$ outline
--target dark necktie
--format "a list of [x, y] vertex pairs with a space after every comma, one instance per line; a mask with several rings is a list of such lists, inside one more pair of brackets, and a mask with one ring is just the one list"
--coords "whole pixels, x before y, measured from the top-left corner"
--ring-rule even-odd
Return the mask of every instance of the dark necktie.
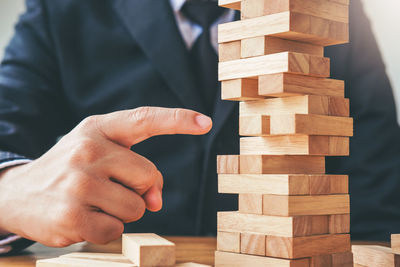
[[217, 91], [218, 91], [218, 57], [211, 43], [210, 36], [210, 26], [221, 16], [225, 9], [218, 6], [217, 1], [197, 0], [193, 0], [191, 1], [187, 1], [182, 8], [182, 12], [188, 19], [201, 26], [203, 30], [202, 33], [195, 43], [191, 50], [189, 51], [192, 70], [195, 76], [195, 81], [198, 89], [201, 90], [201, 95], [206, 106], [208, 115], [212, 115]]

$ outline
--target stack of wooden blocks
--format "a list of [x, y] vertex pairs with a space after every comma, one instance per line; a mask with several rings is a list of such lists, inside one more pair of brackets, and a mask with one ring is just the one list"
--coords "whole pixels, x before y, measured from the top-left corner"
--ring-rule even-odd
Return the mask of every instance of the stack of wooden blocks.
[[218, 185], [220, 193], [239, 194], [239, 210], [234, 212], [219, 212], [217, 246], [215, 267], [274, 266], [336, 266], [353, 266], [350, 239], [350, 203], [348, 191], [348, 175], [325, 175], [325, 156], [349, 156], [349, 139], [353, 134], [353, 120], [349, 116], [349, 100], [345, 98], [343, 81], [330, 79], [330, 59], [324, 57], [324, 47], [348, 42], [349, 0], [219, 0], [219, 5], [241, 11], [241, 20], [219, 25], [219, 78], [222, 88], [222, 100], [240, 101], [239, 135], [243, 136], [240, 141], [240, 155], [218, 156]]
[[36, 267], [157, 267], [161, 266], [166, 267], [170, 266], [181, 267], [210, 267], [207, 265], [192, 263], [187, 263], [175, 264], [176, 260], [175, 255], [175, 244], [155, 234], [124, 234], [122, 240], [122, 254], [104, 253], [84, 253], [80, 252], [67, 254], [56, 258], [41, 260], [37, 261]]
[[374, 245], [353, 245], [352, 249], [354, 256], [354, 266], [357, 267], [400, 267], [400, 234], [393, 234], [391, 237], [391, 249], [390, 247]]

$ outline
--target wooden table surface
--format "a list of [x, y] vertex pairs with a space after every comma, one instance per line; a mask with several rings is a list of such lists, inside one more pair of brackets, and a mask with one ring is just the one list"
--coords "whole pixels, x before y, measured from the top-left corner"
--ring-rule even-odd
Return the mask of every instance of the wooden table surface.
[[[121, 240], [119, 240], [106, 245], [96, 245], [85, 243], [76, 244], [66, 248], [51, 248], [38, 244], [36, 244], [31, 247], [23, 254], [19, 256], [5, 257], [0, 257], [0, 266], [5, 267], [9, 266], [30, 267], [35, 266], [36, 260], [41, 259], [57, 257], [61, 255], [73, 252], [96, 252], [121, 253]], [[189, 262], [193, 262], [211, 265], [213, 265], [214, 259], [214, 252], [216, 249], [216, 239], [211, 237], [165, 237], [176, 244], [176, 255], [178, 263]]]

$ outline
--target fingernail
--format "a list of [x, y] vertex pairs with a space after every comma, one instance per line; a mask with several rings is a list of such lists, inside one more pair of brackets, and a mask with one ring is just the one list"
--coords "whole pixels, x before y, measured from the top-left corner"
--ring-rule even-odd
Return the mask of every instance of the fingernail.
[[212, 123], [212, 121], [210, 117], [203, 115], [197, 115], [195, 118], [196, 123], [202, 128], [204, 129], [209, 128]]

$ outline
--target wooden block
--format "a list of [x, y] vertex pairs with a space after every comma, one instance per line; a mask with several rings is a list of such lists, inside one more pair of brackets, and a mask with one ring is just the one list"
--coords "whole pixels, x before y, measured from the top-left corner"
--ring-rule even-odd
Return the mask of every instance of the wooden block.
[[350, 0], [329, 0], [327, 1], [334, 2], [345, 5], [349, 5], [350, 4]]
[[121, 254], [107, 253], [96, 253], [76, 252], [78, 253], [74, 253], [66, 254], [59, 257], [64, 258], [74, 258], [92, 260], [106, 261], [115, 262], [127, 263], [132, 264], [132, 262], [127, 258]]
[[251, 115], [249, 116], [240, 116], [239, 121], [239, 135], [244, 136], [262, 136], [269, 135], [270, 133], [270, 118], [269, 116], [261, 115]]
[[344, 23], [349, 23], [349, 6], [332, 1], [322, 0], [242, 0], [241, 7], [241, 15], [242, 19], [246, 19], [268, 15], [288, 11], [296, 12], [309, 15], [323, 18]]
[[285, 195], [318, 195], [341, 194], [348, 194], [348, 176], [344, 175], [284, 175], [250, 174], [220, 174], [218, 177], [218, 192], [228, 194], [262, 194]]
[[238, 232], [228, 232], [218, 231], [217, 236], [217, 250], [222, 251], [240, 253], [241, 240], [240, 239], [240, 233]]
[[[313, 220], [317, 221], [321, 223], [320, 219], [328, 216], [299, 216], [291, 217], [271, 216], [252, 214], [248, 214], [236, 212], [218, 212], [218, 231], [235, 232], [248, 232], [266, 235], [290, 237], [297, 236], [306, 236], [320, 234], [322, 228], [318, 225], [313, 225]], [[328, 234], [328, 223], [324, 227], [326, 232], [321, 234]]]
[[229, 61], [219, 63], [219, 80], [221, 81], [244, 78], [253, 78], [262, 75], [281, 73], [283, 72], [320, 77], [330, 77], [330, 59], [317, 56], [299, 53], [289, 52], [282, 52], [280, 53]]
[[387, 247], [380, 246], [362, 245], [353, 245], [352, 247], [353, 257], [354, 263], [367, 266], [382, 267], [391, 267], [396, 266], [396, 267], [400, 266], [400, 255], [396, 254], [393, 254], [391, 248]]
[[339, 235], [321, 235], [302, 237], [291, 237], [269, 236], [267, 238], [267, 249], [266, 256], [294, 259], [299, 258], [311, 257], [323, 254], [330, 254], [343, 252], [347, 252], [351, 250], [350, 238], [350, 234], [341, 234]]
[[266, 252], [266, 247], [265, 249], [266, 241], [266, 235], [247, 233], [241, 233], [241, 247], [240, 252], [244, 254], [257, 255], [261, 256], [265, 256]]
[[276, 74], [272, 74], [260, 76], [258, 77], [259, 86], [258, 84], [259, 95], [270, 97], [284, 97], [300, 95], [321, 95], [337, 97], [344, 97], [344, 81], [332, 79], [285, 73], [280, 73]]
[[315, 176], [310, 176], [310, 195], [315, 195], [336, 194], [348, 194], [348, 176], [344, 175], [333, 175], [319, 176], [313, 175]]
[[215, 254], [215, 267], [276, 267], [309, 267], [309, 259], [304, 259], [294, 260], [271, 258], [267, 257], [232, 253], [216, 251]]
[[240, 108], [240, 116], [253, 115], [266, 115], [270, 116], [280, 114], [306, 114], [325, 115], [341, 117], [349, 117], [349, 100], [345, 98], [310, 95], [304, 96], [297, 96], [282, 98], [278, 98], [266, 99], [255, 101], [241, 102], [239, 106]]
[[239, 212], [243, 213], [254, 214], [262, 214], [263, 212], [262, 203], [263, 205], [263, 196], [260, 194], [239, 194], [239, 199], [238, 197], [239, 205]]
[[240, 139], [240, 155], [299, 155], [332, 156], [349, 156], [349, 137], [327, 136], [312, 136], [301, 134], [296, 135], [279, 135], [259, 137], [245, 137]]
[[290, 11], [280, 13], [227, 23], [219, 25], [218, 32], [218, 42], [222, 43], [263, 36], [268, 36], [277, 37], [283, 39], [298, 41], [322, 46], [326, 46], [347, 43], [349, 39], [348, 23], [339, 22]]
[[319, 56], [320, 57], [324, 57], [324, 47], [311, 44], [277, 38], [276, 37], [260, 36], [262, 37], [257, 37], [245, 39], [241, 40], [241, 58], [246, 58], [259, 56], [273, 54], [283, 52], [293, 52], [306, 54]]
[[220, 174], [239, 174], [239, 155], [218, 155], [217, 158], [217, 173]]
[[190, 262], [187, 263], [184, 263], [176, 264], [175, 267], [211, 267], [213, 266], [201, 264]]
[[329, 233], [329, 216], [322, 215], [324, 216], [312, 216], [310, 220], [311, 228], [311, 232], [315, 235], [322, 235], [328, 233]]
[[104, 261], [84, 259], [76, 258], [61, 257], [57, 258], [41, 260], [36, 261], [36, 267], [137, 267], [137, 265], [132, 263], [126, 263], [116, 262]]
[[330, 215], [329, 218], [329, 233], [333, 234], [340, 233], [349, 233], [350, 231], [350, 214], [337, 214], [335, 215]]
[[241, 10], [241, 0], [219, 0], [218, 3], [219, 6], [223, 7], [237, 10]]
[[235, 41], [231, 42], [223, 43], [219, 44], [219, 61], [221, 62], [239, 59], [241, 58], [241, 41]]
[[273, 135], [304, 134], [311, 135], [346, 136], [353, 136], [353, 119], [346, 117], [340, 117], [319, 115], [309, 114], [285, 114], [281, 115], [274, 115], [270, 117], [270, 133]]
[[314, 256], [311, 258], [311, 262], [310, 267], [332, 267], [332, 256], [328, 254], [329, 255], [320, 255]]
[[345, 252], [343, 253], [339, 253], [333, 254], [331, 255], [332, 259], [332, 267], [353, 267], [353, 256], [352, 252]]
[[267, 98], [266, 97], [258, 95], [258, 83], [257, 79], [235, 79], [233, 80], [221, 81], [221, 100], [241, 101], [256, 100]]
[[291, 196], [269, 195], [263, 195], [263, 214], [275, 216], [288, 216], [311, 215], [320, 215], [343, 214], [350, 214], [350, 200], [349, 195], [332, 195], [310, 196]]
[[280, 156], [258, 155], [240, 155], [240, 174], [288, 174], [286, 173], [294, 174], [301, 174], [305, 173], [310, 174], [321, 174], [325, 173], [325, 158], [321, 156], [298, 156], [288, 155]]
[[392, 234], [391, 237], [391, 246], [393, 253], [395, 253], [400, 254], [400, 234]]
[[238, 194], [265, 194], [288, 195], [305, 195], [309, 194], [310, 190], [309, 182], [310, 176], [306, 175], [269, 175], [257, 174], [259, 175], [243, 174], [238, 175], [232, 174], [220, 174], [218, 177], [218, 189], [219, 193]]
[[124, 256], [125, 256], [133, 262], [137, 263], [139, 267], [144, 266], [144, 267], [161, 266], [171, 266], [175, 265], [175, 244], [155, 234], [145, 234], [123, 234], [122, 239], [122, 252]]

